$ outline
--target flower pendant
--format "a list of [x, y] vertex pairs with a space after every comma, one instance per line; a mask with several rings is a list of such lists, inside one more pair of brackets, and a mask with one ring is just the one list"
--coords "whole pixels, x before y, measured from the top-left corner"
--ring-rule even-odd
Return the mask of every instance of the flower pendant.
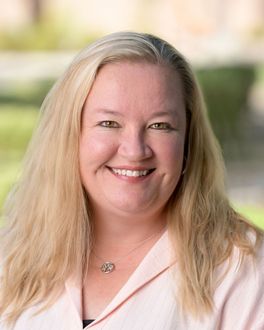
[[110, 262], [106, 261], [108, 262], [104, 262], [101, 267], [102, 268], [100, 268], [102, 272], [107, 274], [108, 273], [112, 273], [110, 272], [114, 271], [115, 267], [114, 263]]

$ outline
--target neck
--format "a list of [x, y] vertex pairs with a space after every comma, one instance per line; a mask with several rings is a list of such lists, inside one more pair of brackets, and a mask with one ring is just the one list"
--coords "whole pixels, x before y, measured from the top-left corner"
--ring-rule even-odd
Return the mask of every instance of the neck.
[[162, 231], [166, 226], [166, 216], [163, 211], [159, 214], [147, 216], [145, 215], [135, 215], [124, 217], [125, 216], [120, 217], [116, 215], [109, 214], [105, 215], [96, 213], [93, 218], [94, 226], [94, 247], [98, 250], [106, 250], [111, 247], [116, 248], [130, 248], [147, 238], [151, 236], [162, 232]]

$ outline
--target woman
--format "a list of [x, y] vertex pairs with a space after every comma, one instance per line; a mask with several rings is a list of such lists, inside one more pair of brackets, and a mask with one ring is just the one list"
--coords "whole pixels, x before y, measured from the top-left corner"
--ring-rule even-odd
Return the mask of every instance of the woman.
[[200, 92], [193, 74], [184, 58], [168, 43], [152, 35], [124, 32], [110, 35], [90, 45], [80, 53], [51, 91], [44, 102], [40, 122], [28, 151], [22, 178], [9, 200], [6, 210], [7, 226], [3, 233], [1, 244], [2, 257], [1, 284], [1, 329], [7, 329], [10, 324], [15, 330], [57, 329], [66, 330], [88, 328], [99, 329], [264, 329], [264, 288], [263, 233], [245, 220], [231, 208], [225, 193], [223, 167], [220, 151], [209, 124]]

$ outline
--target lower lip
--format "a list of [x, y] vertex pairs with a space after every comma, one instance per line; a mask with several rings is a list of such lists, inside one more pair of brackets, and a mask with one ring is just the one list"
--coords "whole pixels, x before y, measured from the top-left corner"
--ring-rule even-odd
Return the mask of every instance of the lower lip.
[[123, 181], [125, 181], [131, 183], [138, 183], [146, 180], [151, 177], [154, 172], [155, 171], [153, 171], [147, 175], [143, 176], [133, 177], [135, 176], [129, 176], [121, 175], [114, 173], [109, 167], [109, 171], [117, 178]]

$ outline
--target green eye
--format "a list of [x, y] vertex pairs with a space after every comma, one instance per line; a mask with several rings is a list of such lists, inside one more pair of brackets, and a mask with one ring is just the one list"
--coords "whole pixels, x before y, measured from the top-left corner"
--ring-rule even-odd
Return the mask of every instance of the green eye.
[[108, 121], [101, 121], [99, 124], [100, 126], [108, 128], [116, 128], [120, 127], [118, 123], [114, 121], [110, 121], [106, 120]]
[[170, 124], [163, 122], [159, 122], [161, 123], [155, 123], [151, 125], [150, 124], [150, 128], [157, 130], [172, 130], [172, 128]]

